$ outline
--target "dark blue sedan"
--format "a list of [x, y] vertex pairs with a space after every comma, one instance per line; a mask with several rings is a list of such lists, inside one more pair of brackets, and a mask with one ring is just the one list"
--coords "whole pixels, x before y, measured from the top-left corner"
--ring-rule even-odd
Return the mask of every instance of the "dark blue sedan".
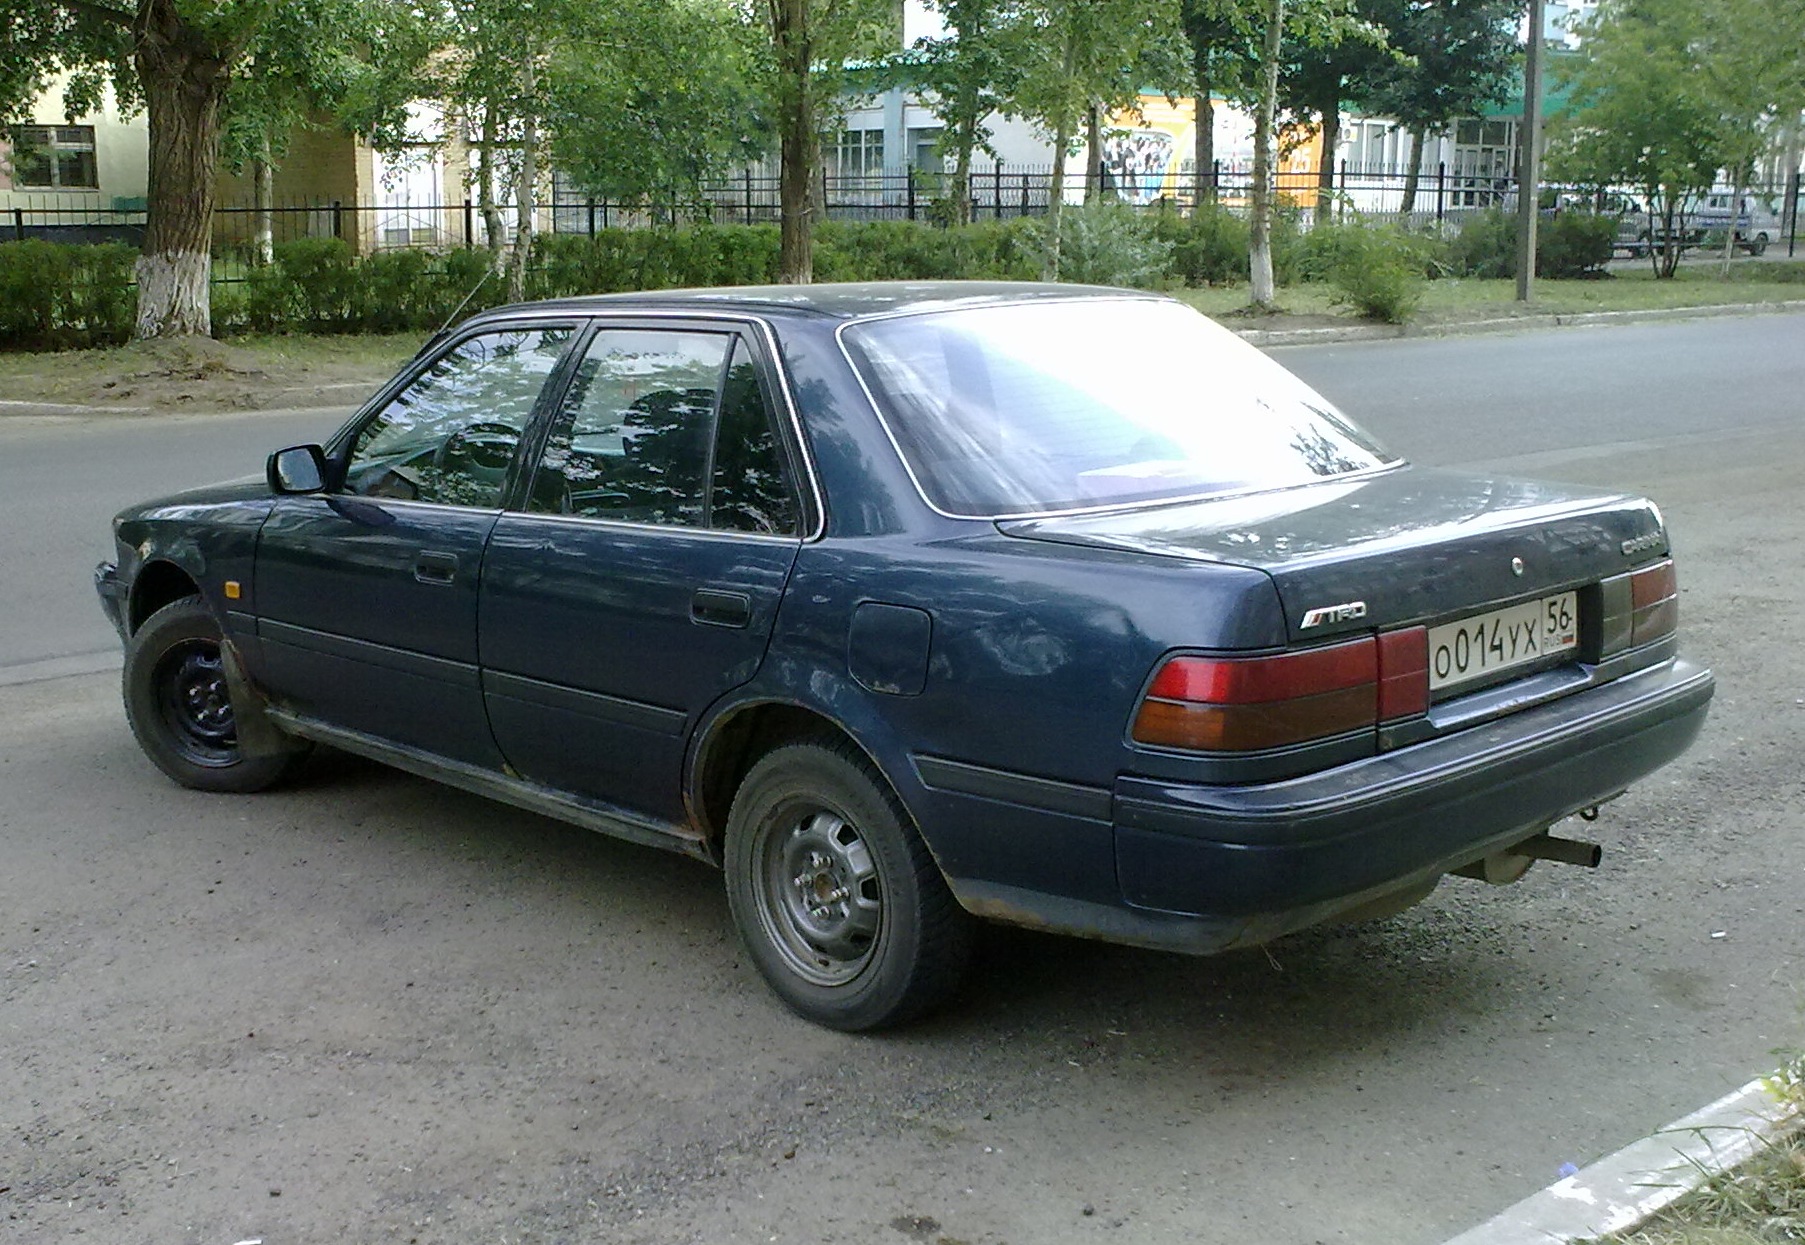
[[434, 339], [331, 440], [275, 453], [264, 476], [134, 507], [114, 521], [119, 560], [98, 569], [100, 597], [126, 640], [125, 709], [147, 755], [180, 784], [227, 792], [267, 787], [319, 742], [566, 820], [719, 864], [746, 951], [784, 1002], [813, 1021], [852, 1030], [902, 1022], [948, 997], [960, 979], [977, 917], [1198, 954], [1261, 943], [1314, 923], [1392, 913], [1424, 897], [1446, 873], [1512, 882], [1537, 858], [1596, 863], [1597, 848], [1547, 833], [1681, 754], [1705, 721], [1712, 676], [1676, 656], [1677, 586], [1659, 511], [1635, 496], [1416, 468], [1395, 457], [1288, 372], [1198, 314], [1162, 297], [1076, 287], [945, 283], [679, 292], [559, 301], [487, 312]]

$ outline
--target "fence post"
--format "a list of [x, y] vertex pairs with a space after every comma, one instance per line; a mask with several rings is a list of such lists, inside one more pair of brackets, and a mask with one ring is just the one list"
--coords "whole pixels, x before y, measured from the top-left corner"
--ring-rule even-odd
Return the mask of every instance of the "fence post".
[[23, 215], [23, 209], [16, 205], [12, 210], [15, 235], [15, 241], [21, 242], [25, 239]]
[[343, 206], [341, 201], [335, 200], [331, 204], [333, 224], [333, 238], [343, 239]]
[[590, 197], [587, 201], [587, 228], [588, 236], [593, 239], [596, 233], [596, 204], [594, 198]]
[[1339, 219], [1344, 218], [1348, 177], [1348, 160], [1344, 157], [1339, 163], [1339, 172], [1337, 189], [1338, 193], [1335, 215]]
[[1798, 233], [1801, 186], [1801, 173], [1795, 169], [1791, 177], [1790, 196], [1788, 202], [1789, 225], [1788, 230], [1788, 257], [1793, 258], [1795, 251]]
[[908, 221], [914, 221], [916, 217], [916, 196], [915, 171], [912, 167], [905, 170], [906, 186], [906, 213]]
[[745, 223], [750, 226], [754, 221], [754, 207], [753, 174], [749, 164], [744, 171], [744, 197]]
[[1444, 161], [1438, 161], [1436, 201], [1436, 218], [1439, 226], [1444, 221], [1445, 201], [1446, 166]]

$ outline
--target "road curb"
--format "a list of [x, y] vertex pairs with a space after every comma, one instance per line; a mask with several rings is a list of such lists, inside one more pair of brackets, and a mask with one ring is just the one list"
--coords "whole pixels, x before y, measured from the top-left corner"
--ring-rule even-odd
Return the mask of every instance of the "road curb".
[[1261, 347], [1456, 336], [1562, 327], [1583, 327], [1650, 321], [1677, 320], [1805, 311], [1805, 300], [1789, 300], [1784, 302], [1723, 304], [1690, 307], [1566, 313], [1542, 313], [1425, 325], [1358, 325], [1295, 329], [1236, 329], [1238, 336]]
[[1758, 1078], [1703, 1108], [1547, 1187], [1489, 1220], [1449, 1240], [1445, 1245], [1561, 1245], [1633, 1229], [1711, 1178], [1744, 1163], [1769, 1144], [1805, 1124], [1805, 1107], [1782, 1105]]

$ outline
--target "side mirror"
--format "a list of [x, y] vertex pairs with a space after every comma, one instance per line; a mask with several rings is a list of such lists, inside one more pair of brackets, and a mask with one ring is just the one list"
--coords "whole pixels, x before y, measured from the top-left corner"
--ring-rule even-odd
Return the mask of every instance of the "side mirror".
[[315, 443], [282, 449], [272, 454], [267, 461], [266, 472], [270, 489], [277, 494], [304, 494], [320, 492], [326, 488], [326, 462], [323, 448]]

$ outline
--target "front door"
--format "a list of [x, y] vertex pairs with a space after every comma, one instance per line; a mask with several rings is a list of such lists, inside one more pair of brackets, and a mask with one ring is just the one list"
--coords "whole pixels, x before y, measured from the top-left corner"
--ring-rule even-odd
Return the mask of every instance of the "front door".
[[259, 535], [253, 599], [261, 641], [263, 686], [301, 714], [469, 764], [499, 768], [500, 758], [485, 720], [477, 670], [477, 600], [484, 548], [516, 469], [519, 447], [553, 370], [573, 337], [572, 324], [492, 325], [453, 341], [334, 446], [334, 460], [343, 463], [342, 487], [323, 495], [281, 497]]
[[587, 344], [548, 436], [522, 510], [503, 514], [490, 537], [479, 610], [480, 649], [489, 718], [507, 762], [527, 778], [663, 821], [681, 822], [680, 774], [688, 733], [709, 704], [756, 673], [802, 536], [792, 452], [774, 419], [766, 366], [747, 336], [725, 325], [674, 328], [602, 326]]

